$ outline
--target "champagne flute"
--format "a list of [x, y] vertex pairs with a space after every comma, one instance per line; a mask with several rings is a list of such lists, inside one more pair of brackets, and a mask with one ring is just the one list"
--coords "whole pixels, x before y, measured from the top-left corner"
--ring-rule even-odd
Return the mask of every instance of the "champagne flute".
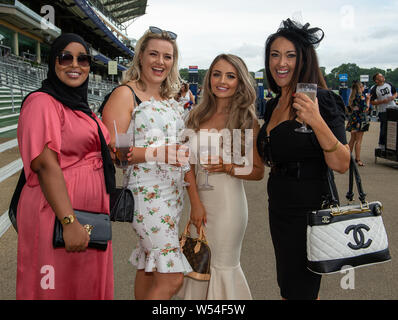
[[[297, 84], [296, 93], [300, 92], [305, 94], [314, 102], [315, 102], [317, 93], [317, 84], [309, 83], [299, 83]], [[310, 129], [308, 129], [304, 121], [303, 120], [302, 126], [298, 128], [295, 129], [295, 132], [302, 133], [310, 133], [314, 132]]]
[[205, 183], [199, 186], [198, 189], [200, 190], [207, 191], [214, 190], [214, 186], [210, 185], [208, 179], [209, 174], [207, 169], [206, 167], [209, 163], [209, 156], [212, 155], [212, 151], [215, 151], [216, 149], [207, 145], [205, 146], [200, 146], [199, 155], [199, 161], [202, 168], [205, 173], [206, 177], [206, 179]]
[[133, 144], [133, 138], [134, 138], [133, 134], [129, 133], [119, 133], [117, 132], [116, 121], [114, 121], [115, 137], [116, 141], [115, 145], [116, 151], [116, 163], [117, 167], [124, 169], [128, 167], [128, 158], [127, 156], [129, 152], [130, 148]]
[[[180, 181], [183, 187], [189, 186], [190, 184], [184, 180], [185, 174], [187, 172], [191, 170], [190, 165], [189, 163], [177, 167], [179, 172], [180, 172]], [[174, 143], [167, 143], [163, 146], [168, 147], [172, 147], [177, 149], [177, 155], [182, 145], [185, 150], [187, 147], [187, 146], [177, 141]], [[178, 158], [174, 160], [178, 161]]]

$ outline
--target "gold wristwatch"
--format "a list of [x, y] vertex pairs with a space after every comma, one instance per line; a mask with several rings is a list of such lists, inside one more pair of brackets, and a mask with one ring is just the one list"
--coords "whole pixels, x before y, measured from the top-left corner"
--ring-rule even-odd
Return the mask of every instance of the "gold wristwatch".
[[73, 223], [75, 219], [75, 216], [74, 215], [70, 215], [65, 217], [61, 220], [61, 224], [64, 225], [68, 225]]

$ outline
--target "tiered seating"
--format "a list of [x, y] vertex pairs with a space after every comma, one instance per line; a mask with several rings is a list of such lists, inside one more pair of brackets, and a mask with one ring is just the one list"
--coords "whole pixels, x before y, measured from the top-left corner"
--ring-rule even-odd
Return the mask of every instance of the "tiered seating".
[[[0, 137], [15, 137], [20, 107], [22, 100], [28, 93], [37, 89], [41, 86], [41, 82], [46, 78], [47, 72], [47, 67], [43, 65], [33, 66], [29, 63], [14, 56], [5, 58], [1, 56], [0, 63]], [[108, 81], [96, 81], [90, 78], [88, 94], [89, 105], [95, 113], [101, 104], [105, 95], [112, 90], [115, 84]]]
[[23, 97], [22, 96], [21, 90], [12, 89], [7, 87], [0, 87], [0, 137], [15, 137], [19, 113], [20, 108]]

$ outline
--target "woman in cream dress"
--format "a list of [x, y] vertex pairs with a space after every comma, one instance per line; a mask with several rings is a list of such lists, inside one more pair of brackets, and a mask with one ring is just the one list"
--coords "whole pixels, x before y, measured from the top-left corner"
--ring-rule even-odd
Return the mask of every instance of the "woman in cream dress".
[[[187, 121], [187, 128], [193, 129], [197, 134], [192, 136], [190, 143], [193, 154], [199, 159], [201, 147], [210, 141], [209, 146], [215, 149], [208, 161], [212, 163], [206, 166], [209, 173], [209, 184], [213, 186], [213, 190], [201, 190], [200, 186], [205, 182], [206, 175], [199, 165], [195, 166], [196, 176], [200, 199], [206, 210], [205, 214], [196, 210], [191, 212], [190, 221], [196, 228], [196, 232], [204, 224], [207, 238], [211, 251], [211, 281], [199, 281], [186, 277], [179, 296], [185, 299], [232, 300], [248, 300], [252, 298], [246, 279], [240, 265], [240, 256], [242, 244], [248, 220], [248, 209], [243, 180], [262, 180], [264, 173], [264, 167], [253, 143], [256, 139], [259, 128], [254, 107], [256, 96], [251, 77], [243, 60], [236, 56], [228, 54], [223, 54], [216, 57], [206, 75], [204, 82], [203, 97], [200, 104], [191, 112]], [[241, 139], [235, 136], [236, 132], [241, 134]], [[244, 147], [240, 148], [241, 140]], [[245, 159], [244, 163], [237, 161]]]

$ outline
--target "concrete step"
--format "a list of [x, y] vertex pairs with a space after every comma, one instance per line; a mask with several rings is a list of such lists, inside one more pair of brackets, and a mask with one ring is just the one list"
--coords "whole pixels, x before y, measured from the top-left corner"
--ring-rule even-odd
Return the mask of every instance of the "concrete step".
[[[20, 92], [20, 90], [13, 88], [15, 89], [8, 88], [10, 87], [4, 86], [0, 86], [0, 92], [10, 92], [12, 90], [16, 93]], [[0, 85], [1, 85], [1, 81], [0, 80]]]
[[16, 160], [1, 168], [0, 169], [0, 183], [7, 179], [22, 169], [23, 165], [22, 159], [20, 158]]
[[[0, 107], [0, 114], [2, 115], [6, 114], [10, 114], [13, 110], [12, 106], [3, 106], [5, 107]], [[14, 110], [15, 112], [19, 111], [19, 110], [21, 106], [20, 104], [16, 104], [15, 106], [14, 104]]]
[[[10, 94], [1, 94], [0, 92], [0, 101], [8, 100], [12, 100], [12, 96], [10, 92]], [[24, 98], [20, 95], [22, 94], [14, 94], [14, 99], [18, 99], [21, 100]]]
[[18, 118], [16, 117], [10, 117], [12, 118], [8, 118], [0, 120], [0, 131], [2, 128], [9, 127], [10, 127], [18, 123]]
[[14, 148], [18, 146], [18, 142], [17, 139], [14, 139], [10, 140], [4, 143], [0, 144], [0, 153], [10, 149]]
[[7, 211], [3, 213], [0, 217], [0, 237], [8, 230], [11, 225], [12, 225], [8, 215], [8, 209]]
[[3, 120], [12, 118], [19, 117], [20, 113], [11, 113], [13, 114], [1, 115], [0, 117], [0, 121]]
[[[0, 106], [11, 105], [12, 105], [12, 99], [7, 99], [9, 100], [0, 100]], [[14, 105], [17, 104], [21, 104], [22, 100], [22, 98], [18, 98], [14, 97]]]
[[[4, 181], [16, 173], [18, 173], [23, 167], [23, 163], [21, 158], [18, 159], [1, 168], [0, 169], [0, 183]], [[7, 211], [3, 213], [0, 217], [0, 237], [6, 232], [11, 225], [8, 214], [8, 209]], [[5, 144], [0, 144], [0, 150], [4, 145]], [[10, 142], [10, 141], [6, 143], [10, 143], [9, 144], [15, 143], [15, 141]]]
[[0, 130], [0, 134], [4, 133], [17, 129], [18, 125], [16, 124], [12, 124], [14, 125], [10, 125], [5, 127], [1, 127]]

